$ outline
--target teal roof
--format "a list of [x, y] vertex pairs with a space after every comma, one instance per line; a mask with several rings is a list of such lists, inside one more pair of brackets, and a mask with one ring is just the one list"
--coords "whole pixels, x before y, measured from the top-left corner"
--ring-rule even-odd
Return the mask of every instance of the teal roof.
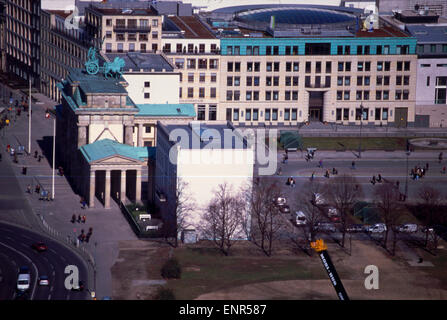
[[106, 78], [101, 72], [95, 75], [88, 74], [85, 70], [81, 69], [73, 68], [69, 68], [68, 80], [71, 82], [78, 82], [83, 92], [87, 94], [91, 93], [93, 94], [98, 93], [123, 94], [127, 94], [126, 90], [120, 82], [125, 82], [124, 78], [121, 77], [118, 79], [111, 77]]
[[108, 139], [102, 139], [90, 144], [84, 145], [80, 149], [84, 157], [89, 163], [102, 159], [109, 157], [118, 155], [133, 159], [140, 161], [150, 158], [155, 158], [155, 147], [136, 147], [120, 143], [114, 140]]
[[135, 116], [167, 116], [188, 117], [195, 117], [196, 113], [193, 104], [136, 104], [139, 111]]

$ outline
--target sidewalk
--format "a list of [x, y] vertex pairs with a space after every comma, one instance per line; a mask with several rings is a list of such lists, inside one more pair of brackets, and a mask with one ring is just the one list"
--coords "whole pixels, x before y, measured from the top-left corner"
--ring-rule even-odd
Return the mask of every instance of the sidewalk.
[[[90, 227], [94, 228], [89, 243], [79, 244], [89, 250], [97, 263], [97, 271], [96, 292], [98, 299], [112, 294], [111, 268], [118, 256], [118, 242], [124, 240], [133, 240], [137, 239], [116, 203], [111, 201], [112, 208], [107, 210], [102, 208], [101, 204], [97, 204], [94, 209], [81, 209], [80, 198], [74, 193], [65, 177], [55, 175], [55, 201], [41, 201], [37, 193], [25, 194], [35, 214], [40, 214], [50, 226], [58, 231], [65, 237], [73, 238], [80, 234], [82, 228], [86, 234]], [[49, 99], [38, 94], [33, 94], [39, 101], [32, 106], [32, 133], [31, 154], [20, 155], [18, 164], [11, 163], [23, 191], [25, 193], [28, 184], [32, 184], [32, 191], [37, 183], [51, 195], [52, 169], [51, 165], [52, 157], [52, 145], [53, 121], [45, 118], [45, 109], [51, 107], [56, 104]], [[8, 127], [5, 136], [1, 138], [3, 149], [8, 143], [17, 150], [17, 145], [24, 145], [28, 150], [28, 114], [22, 112], [21, 116]], [[80, 215], [86, 215], [86, 223], [70, 223], [73, 214]], [[36, 149], [39, 155], [44, 155], [40, 162], [33, 156]], [[27, 166], [27, 176], [22, 174], [22, 166]], [[4, 152], [4, 158], [10, 157]], [[13, 159], [3, 159], [8, 162]]]

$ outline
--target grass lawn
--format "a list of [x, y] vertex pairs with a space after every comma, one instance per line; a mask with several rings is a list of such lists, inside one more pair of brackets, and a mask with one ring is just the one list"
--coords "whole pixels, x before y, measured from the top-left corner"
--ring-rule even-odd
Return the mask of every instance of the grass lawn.
[[[337, 137], [333, 138], [329, 137], [307, 137], [303, 139], [303, 148], [305, 149], [310, 147], [314, 147], [320, 150], [358, 150], [359, 148], [360, 138], [352, 137]], [[405, 150], [406, 146], [406, 138], [398, 137], [363, 137], [361, 140], [362, 150]]]
[[[224, 256], [212, 247], [199, 248], [189, 247], [177, 248], [173, 254], [179, 261], [182, 267], [182, 276], [180, 280], [168, 280], [168, 286], [174, 290], [177, 299], [193, 299], [204, 293], [253, 283], [284, 280], [317, 279], [324, 279], [328, 277], [322, 268], [311, 266], [320, 263], [317, 256], [310, 258], [304, 255], [279, 255], [267, 257], [259, 253], [254, 246], [247, 243], [236, 246], [232, 256]], [[314, 263], [309, 264], [310, 260]]]

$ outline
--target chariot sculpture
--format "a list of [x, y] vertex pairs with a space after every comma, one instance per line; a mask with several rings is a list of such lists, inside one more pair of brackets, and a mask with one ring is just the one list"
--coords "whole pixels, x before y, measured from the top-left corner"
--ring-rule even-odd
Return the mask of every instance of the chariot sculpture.
[[97, 53], [96, 48], [90, 46], [87, 57], [89, 59], [85, 63], [85, 67], [88, 74], [95, 75], [102, 71], [106, 79], [110, 76], [114, 76], [117, 80], [121, 77], [122, 73], [122, 69], [125, 65], [125, 61], [121, 58], [117, 57], [111, 62], [105, 62], [101, 68], [99, 65], [99, 60], [96, 56]]

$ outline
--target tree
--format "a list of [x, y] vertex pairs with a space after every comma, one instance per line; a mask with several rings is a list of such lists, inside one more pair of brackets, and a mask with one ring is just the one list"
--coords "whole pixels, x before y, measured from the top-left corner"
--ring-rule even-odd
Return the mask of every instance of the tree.
[[335, 208], [340, 216], [340, 227], [339, 229], [342, 233], [342, 239], [341, 246], [344, 248], [346, 231], [351, 213], [355, 204], [362, 196], [362, 191], [356, 178], [348, 175], [344, 175], [330, 180], [326, 187], [325, 193], [328, 203]]
[[195, 203], [188, 191], [188, 183], [179, 178], [177, 181], [177, 185], [175, 193], [175, 200], [173, 206], [173, 210], [174, 215], [171, 215], [165, 222], [165, 237], [167, 240], [169, 236], [174, 236], [174, 247], [178, 247], [178, 239], [182, 232], [188, 229], [191, 225], [190, 220], [191, 214], [195, 207]]
[[399, 201], [399, 193], [397, 189], [390, 183], [385, 183], [378, 186], [374, 193], [375, 199], [375, 205], [379, 210], [382, 220], [386, 227], [383, 245], [386, 250], [387, 248], [388, 233], [391, 229], [393, 232], [393, 242], [392, 255], [396, 254], [395, 253], [395, 249], [397, 240], [398, 226], [399, 221], [403, 213], [403, 209]]
[[277, 182], [268, 182], [265, 178], [261, 180], [262, 179], [257, 178], [251, 187], [246, 188], [245, 194], [249, 207], [250, 219], [246, 220], [244, 228], [251, 242], [260, 248], [266, 256], [271, 256], [273, 247], [273, 243], [282, 224], [280, 214], [278, 207], [274, 202], [281, 194], [281, 190]]
[[302, 211], [306, 217], [306, 226], [297, 227], [293, 227], [293, 230], [290, 234], [290, 240], [292, 244], [300, 248], [301, 246], [302, 239], [297, 229], [302, 230], [305, 246], [304, 251], [310, 255], [314, 252], [310, 248], [310, 242], [315, 241], [318, 233], [318, 225], [325, 220], [321, 213], [321, 205], [319, 201], [317, 201], [317, 195], [322, 195], [323, 189], [322, 185], [313, 181], [303, 189], [297, 192], [296, 205], [297, 211]]
[[433, 243], [436, 250], [438, 241], [437, 235], [435, 231], [431, 232], [429, 231], [434, 225], [438, 223], [438, 215], [439, 209], [437, 208], [441, 202], [441, 194], [438, 189], [435, 188], [428, 185], [422, 185], [418, 191], [418, 193], [422, 207], [422, 219], [425, 229], [426, 233], [425, 242], [424, 246], [427, 247], [430, 233], [432, 233], [433, 237]]
[[225, 183], [218, 186], [218, 189], [215, 196], [210, 202], [205, 210], [201, 220], [201, 225], [197, 226], [201, 232], [203, 237], [211, 240], [219, 249], [223, 254], [227, 256], [231, 247], [238, 236], [239, 238], [243, 230], [243, 223], [246, 210], [246, 202], [242, 195], [234, 195], [229, 185]]

